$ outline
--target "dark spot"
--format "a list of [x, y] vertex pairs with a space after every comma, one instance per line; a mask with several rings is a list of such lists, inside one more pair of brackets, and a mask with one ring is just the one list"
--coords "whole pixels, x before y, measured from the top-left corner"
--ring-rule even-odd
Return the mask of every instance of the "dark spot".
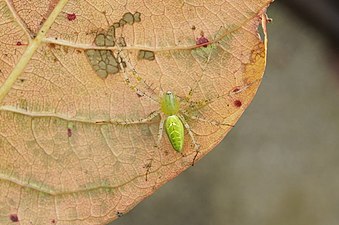
[[125, 68], [127, 67], [127, 65], [125, 61], [121, 61], [122, 66]]
[[76, 53], [80, 54], [81, 52], [82, 54], [82, 51], [78, 49], [76, 49]]
[[143, 168], [146, 168], [145, 181], [148, 181], [148, 176], [150, 172], [150, 170], [152, 166], [152, 160], [151, 158], [150, 162], [144, 165]]
[[67, 133], [68, 137], [72, 137], [72, 129], [71, 128], [67, 128]]
[[196, 44], [198, 45], [202, 45], [203, 47], [207, 47], [209, 42], [209, 40], [204, 36], [204, 32], [202, 30], [200, 34], [201, 35], [200, 37], [196, 39]]
[[57, 36], [56, 38], [55, 36], [55, 40], [58, 40]]
[[17, 46], [21, 46], [22, 44], [21, 40], [20, 42], [19, 40], [16, 44]]
[[51, 221], [54, 225], [56, 223], [55, 219], [54, 219]]
[[116, 214], [118, 217], [122, 217], [123, 215], [123, 213], [118, 211]]
[[191, 28], [193, 31], [197, 28], [193, 25]]
[[19, 79], [21, 80], [19, 81], [23, 83], [25, 80], [26, 79]]
[[138, 97], [143, 97], [143, 95], [142, 94], [137, 92], [138, 93], [136, 93]]
[[54, 43], [49, 43], [48, 47], [49, 45], [49, 47], [54, 49], [56, 46]]
[[242, 106], [242, 102], [240, 100], [236, 100], [235, 99], [234, 104], [236, 107], [241, 107]]
[[18, 216], [16, 215], [18, 214], [11, 214], [10, 216], [10, 220], [13, 222], [18, 222], [19, 220]]
[[70, 21], [74, 21], [76, 18], [77, 17], [75, 13], [67, 13], [67, 19]]
[[40, 22], [39, 24], [41, 25], [44, 24], [44, 23], [46, 20], [44, 17]]
[[236, 93], [240, 91], [240, 88], [236, 87], [237, 88], [234, 88], [232, 92]]

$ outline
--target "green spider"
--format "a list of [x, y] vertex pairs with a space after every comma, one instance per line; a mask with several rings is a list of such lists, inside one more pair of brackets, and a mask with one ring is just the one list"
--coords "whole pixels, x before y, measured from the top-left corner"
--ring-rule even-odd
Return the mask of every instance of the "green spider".
[[[216, 121], [213, 121], [196, 116], [190, 115], [186, 110], [181, 108], [181, 105], [179, 99], [184, 99], [177, 96], [170, 91], [165, 92], [164, 94], [160, 96], [160, 101], [156, 100], [142, 92], [138, 88], [138, 93], [143, 93], [143, 96], [146, 96], [151, 99], [158, 102], [160, 105], [160, 109], [155, 111], [151, 113], [146, 117], [138, 120], [112, 120], [108, 123], [123, 125], [127, 125], [138, 124], [146, 123], [154, 119], [155, 117], [160, 116], [160, 120], [158, 132], [158, 136], [157, 141], [155, 146], [158, 147], [161, 145], [161, 141], [163, 136], [163, 129], [165, 128], [166, 133], [169, 140], [174, 150], [179, 153], [183, 153], [184, 139], [184, 132], [186, 128], [190, 137], [196, 153], [193, 159], [192, 166], [194, 165], [195, 160], [199, 153], [200, 144], [198, 144], [192, 131], [189, 125], [186, 121], [185, 117], [193, 120], [197, 120], [209, 123], [216, 126], [223, 125], [234, 127], [235, 126], [225, 123], [220, 123]], [[191, 108], [198, 110], [200, 108], [202, 108], [212, 101], [210, 100], [205, 100], [198, 102], [189, 102], [192, 92], [191, 90], [188, 97], [183, 100], [186, 101], [190, 104]], [[97, 123], [105, 123], [104, 121]]]
[[181, 153], [183, 149], [184, 139], [184, 126], [188, 131], [197, 152], [200, 146], [196, 141], [188, 123], [185, 120], [183, 116], [180, 112], [180, 104], [175, 95], [171, 91], [167, 91], [162, 97], [160, 103], [161, 107], [161, 111], [166, 117], [162, 116], [160, 121], [158, 139], [157, 145], [159, 145], [162, 137], [162, 133], [163, 127], [165, 127], [166, 133], [173, 148], [177, 152]]
[[[199, 152], [200, 144], [198, 144], [190, 127], [185, 118], [209, 123], [217, 126], [224, 125], [232, 127], [235, 126], [225, 123], [221, 123], [207, 119], [192, 115], [188, 112], [190, 111], [194, 112], [202, 108], [213, 101], [213, 99], [206, 99], [196, 102], [191, 102], [190, 99], [192, 97], [193, 89], [191, 89], [188, 95], [184, 98], [175, 95], [172, 91], [168, 91], [160, 95], [160, 100], [155, 99], [144, 92], [137, 87], [142, 81], [149, 89], [150, 87], [142, 79], [134, 69], [130, 69], [132, 73], [132, 77], [136, 80], [137, 84], [133, 85], [125, 70], [125, 66], [123, 66], [123, 61], [129, 68], [133, 68], [128, 60], [122, 60], [128, 58], [121, 51], [118, 58], [121, 70], [124, 75], [124, 81], [131, 89], [137, 93], [139, 97], [145, 96], [156, 102], [160, 105], [159, 109], [149, 114], [147, 117], [136, 120], [125, 120], [115, 119], [108, 121], [101, 121], [96, 123], [108, 123], [122, 125], [127, 125], [147, 123], [155, 118], [155, 117], [160, 116], [160, 120], [157, 140], [155, 146], [157, 147], [161, 146], [161, 142], [163, 135], [163, 129], [165, 129], [167, 136], [174, 150], [179, 153], [183, 153], [184, 139], [184, 131], [186, 129], [190, 137], [196, 153], [193, 159], [192, 165], [194, 165], [195, 160]], [[180, 105], [182, 100], [189, 104], [189, 111]], [[155, 94], [154, 90], [151, 91]]]

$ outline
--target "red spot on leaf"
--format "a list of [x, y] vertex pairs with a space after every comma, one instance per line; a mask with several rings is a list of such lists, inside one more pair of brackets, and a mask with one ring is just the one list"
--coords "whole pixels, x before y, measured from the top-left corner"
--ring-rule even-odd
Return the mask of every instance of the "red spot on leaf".
[[18, 216], [16, 215], [18, 214], [11, 214], [10, 216], [10, 220], [13, 222], [18, 222], [19, 220]]
[[67, 13], [67, 19], [70, 21], [72, 21], [76, 19], [76, 17], [77, 17], [75, 13]]
[[209, 42], [209, 40], [204, 36], [204, 32], [202, 30], [200, 35], [200, 37], [196, 39], [196, 44], [198, 45], [202, 45], [203, 47], [207, 47]]
[[67, 128], [67, 133], [68, 137], [72, 137], [72, 129], [71, 128]]
[[27, 45], [27, 44], [20, 42], [22, 41], [17, 41], [16, 46], [20, 46]]
[[242, 106], [242, 102], [240, 100], [236, 100], [235, 99], [234, 104], [236, 107], [241, 107]]

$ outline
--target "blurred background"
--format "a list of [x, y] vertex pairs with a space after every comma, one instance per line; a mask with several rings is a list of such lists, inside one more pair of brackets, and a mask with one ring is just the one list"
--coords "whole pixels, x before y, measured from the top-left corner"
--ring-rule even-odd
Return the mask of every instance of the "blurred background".
[[164, 186], [153, 195], [142, 202], [128, 214], [112, 223], [112, 225], [339, 225], [339, 219], [339, 8], [339, 2], [327, 0], [310, 1], [304, 0], [281, 0], [273, 3], [267, 13], [274, 21], [268, 26], [269, 36], [268, 62], [264, 79], [256, 97], [239, 121], [221, 144], [198, 163]]

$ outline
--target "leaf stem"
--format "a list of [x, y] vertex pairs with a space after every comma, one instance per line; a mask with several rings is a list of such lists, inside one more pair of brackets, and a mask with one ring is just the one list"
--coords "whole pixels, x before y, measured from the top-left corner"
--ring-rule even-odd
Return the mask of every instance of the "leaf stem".
[[0, 88], [0, 103], [1, 103], [12, 87], [18, 78], [22, 73], [26, 67], [32, 57], [40, 45], [44, 38], [47, 32], [65, 5], [67, 4], [68, 0], [60, 0], [51, 13], [37, 34], [37, 35], [29, 44], [24, 53], [4, 83]]

